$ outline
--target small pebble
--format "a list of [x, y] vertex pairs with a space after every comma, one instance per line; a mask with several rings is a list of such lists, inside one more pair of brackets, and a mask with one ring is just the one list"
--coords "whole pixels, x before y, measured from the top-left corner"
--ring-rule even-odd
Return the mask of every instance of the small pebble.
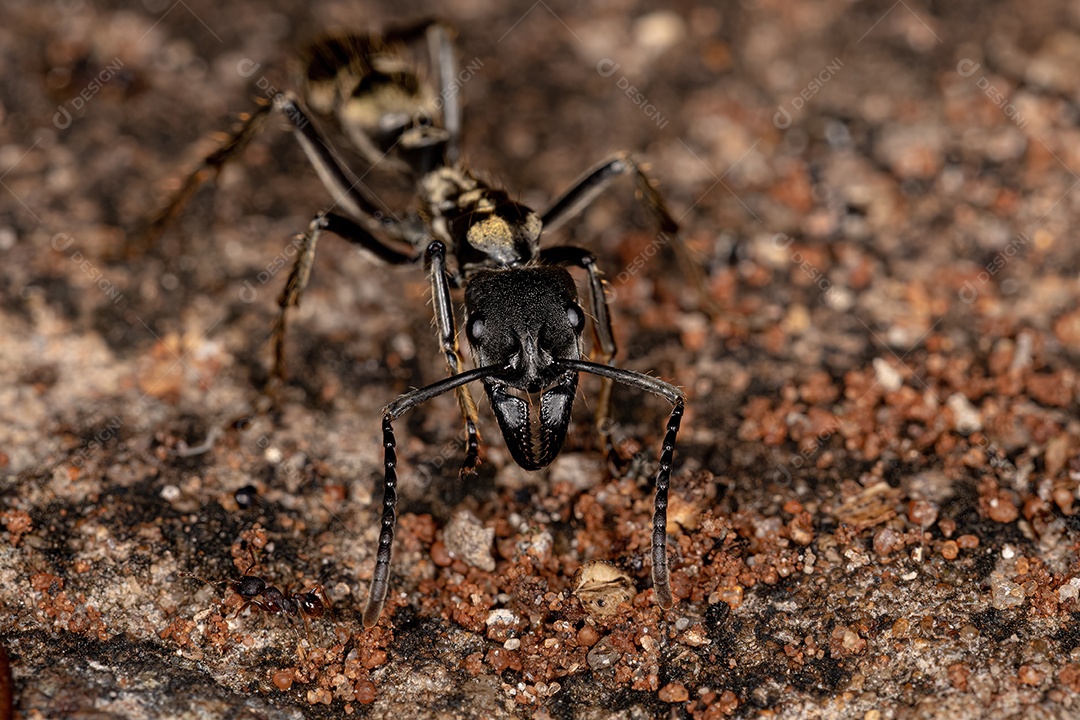
[[431, 546], [430, 556], [433, 563], [440, 567], [448, 567], [453, 563], [453, 559], [448, 552], [445, 544], [441, 541], [437, 541]]
[[375, 649], [363, 659], [362, 663], [366, 669], [371, 670], [386, 664], [388, 657], [386, 651], [379, 649]]
[[354, 696], [357, 701], [363, 704], [371, 704], [376, 698], [377, 693], [375, 684], [367, 680], [359, 680], [354, 687]]
[[1075, 600], [1080, 594], [1080, 578], [1074, 577], [1069, 580], [1069, 582], [1064, 584], [1058, 589], [1059, 601], [1061, 602], [1065, 602], [1069, 600]]
[[673, 682], [659, 689], [657, 697], [663, 702], [672, 703], [680, 703], [685, 702], [689, 699], [689, 694], [685, 686], [680, 682]]
[[1065, 515], [1072, 515], [1072, 506], [1075, 499], [1073, 493], [1064, 488], [1055, 488], [1052, 493], [1052, 497], [1054, 501]]
[[1029, 665], [1023, 665], [1019, 668], [1018, 677], [1021, 683], [1031, 686], [1036, 686], [1042, 683], [1044, 676], [1034, 668]]
[[[741, 606], [743, 599], [743, 588], [739, 585], [729, 587], [724, 587], [718, 588], [717, 592], [718, 600], [726, 603], [733, 609]], [[710, 597], [710, 603], [714, 602]]]
[[678, 14], [672, 11], [656, 11], [639, 17], [634, 23], [633, 28], [635, 43], [648, 54], [656, 54], [676, 45], [681, 41], [687, 31], [684, 19]]
[[947, 673], [951, 685], [956, 689], [962, 692], [966, 692], [969, 686], [969, 680], [971, 672], [969, 667], [964, 662], [957, 662], [948, 666]]
[[486, 528], [470, 510], [462, 510], [455, 514], [444, 530], [444, 541], [446, 550], [451, 557], [462, 560], [466, 564], [488, 572], [494, 571], [496, 566], [491, 550], [495, 532], [494, 528]]
[[622, 605], [630, 603], [636, 594], [636, 589], [629, 575], [612, 565], [603, 561], [591, 561], [583, 565], [576, 573], [574, 594], [587, 612], [595, 617], [607, 617], [616, 614]]
[[283, 691], [289, 690], [293, 684], [294, 676], [294, 671], [291, 669], [275, 671], [272, 676], [272, 681], [277, 688]]
[[892, 553], [904, 547], [904, 539], [902, 534], [888, 527], [878, 530], [875, 534], [873, 540], [874, 551], [881, 557], [887, 557]]
[[936, 522], [938, 515], [938, 509], [936, 505], [924, 500], [911, 500], [908, 506], [908, 517], [910, 521], [924, 529], [928, 528]]
[[600, 637], [599, 633], [597, 631], [593, 626], [586, 624], [578, 632], [577, 637], [579, 645], [586, 647], [590, 647], [596, 644]]
[[971, 403], [967, 397], [959, 393], [955, 393], [946, 400], [946, 404], [952, 413], [956, 430], [965, 436], [982, 429], [982, 418], [980, 413]]
[[622, 654], [611, 646], [609, 638], [605, 637], [594, 645], [587, 655], [587, 661], [591, 669], [595, 671], [607, 668], [613, 666], [620, 659]]
[[699, 647], [710, 642], [703, 627], [699, 625], [689, 628], [679, 639], [681, 643], [694, 647]]
[[1019, 515], [1019, 511], [1014, 502], [1006, 495], [1002, 494], [991, 498], [988, 503], [988, 514], [991, 519], [999, 523], [1010, 523], [1017, 519]]
[[873, 359], [873, 365], [877, 382], [888, 392], [895, 392], [901, 388], [903, 384], [903, 379], [897, 370], [887, 361], [883, 358], [879, 357]]
[[234, 499], [240, 509], [248, 509], [253, 505], [258, 496], [258, 491], [254, 486], [249, 484], [237, 489], [234, 494]]
[[510, 667], [512, 658], [510, 651], [502, 647], [495, 647], [489, 650], [486, 658], [488, 663], [492, 666], [496, 673], [501, 673], [509, 667]]
[[977, 536], [969, 534], [959, 536], [956, 541], [959, 548], [962, 549], [976, 549], [979, 545], [979, 540]]
[[1022, 586], [1012, 581], [1000, 572], [993, 572], [990, 579], [992, 603], [995, 608], [1000, 610], [1018, 606], [1024, 603], [1026, 595]]

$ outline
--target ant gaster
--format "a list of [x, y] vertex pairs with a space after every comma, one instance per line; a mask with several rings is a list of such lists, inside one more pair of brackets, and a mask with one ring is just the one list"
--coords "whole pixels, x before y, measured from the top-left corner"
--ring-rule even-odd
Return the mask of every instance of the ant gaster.
[[[632, 156], [622, 152], [588, 172], [541, 214], [511, 199], [507, 192], [480, 179], [460, 162], [461, 113], [458, 72], [448, 26], [433, 20], [384, 35], [341, 35], [324, 38], [310, 47], [297, 79], [305, 101], [285, 92], [260, 106], [219, 150], [206, 158], [149, 228], [149, 238], [159, 235], [201, 184], [244, 149], [275, 109], [288, 119], [295, 136], [334, 201], [332, 208], [316, 216], [300, 240], [298, 255], [279, 300], [280, 311], [274, 329], [274, 378], [283, 380], [286, 309], [297, 305], [309, 279], [318, 238], [328, 230], [393, 265], [423, 261], [429, 274], [439, 340], [450, 377], [405, 394], [388, 405], [383, 413], [384, 497], [376, 563], [363, 622], [369, 628], [378, 621], [387, 595], [396, 516], [397, 457], [393, 421], [411, 408], [446, 392], [455, 391], [466, 431], [462, 476], [474, 473], [478, 460], [477, 408], [467, 384], [481, 380], [513, 460], [529, 471], [545, 467], [558, 455], [568, 431], [579, 372], [602, 378], [595, 420], [608, 445], [611, 383], [617, 382], [662, 396], [674, 405], [664, 435], [656, 479], [652, 537], [652, 579], [656, 601], [665, 609], [672, 605], [666, 549], [666, 507], [675, 442], [684, 408], [684, 394], [675, 386], [647, 375], [610, 366], [616, 351], [603, 277], [590, 250], [572, 246], [540, 248], [541, 231], [551, 232], [582, 211], [619, 176], [633, 176], [640, 196], [700, 288], [700, 273], [677, 234], [678, 227], [660, 196]], [[341, 162], [304, 107], [337, 125], [368, 162], [401, 171], [415, 182], [417, 207], [400, 218], [387, 210], [354, 172]], [[450, 289], [465, 288], [465, 327], [476, 368], [463, 370]], [[241, 581], [243, 593], [265, 609], [288, 607], [289, 598], [273, 596], [255, 577]], [[426, 43], [431, 83], [423, 81], [409, 48]], [[586, 273], [589, 310], [582, 307], [568, 266]], [[593, 330], [592, 360], [583, 358], [583, 333], [588, 315]]]

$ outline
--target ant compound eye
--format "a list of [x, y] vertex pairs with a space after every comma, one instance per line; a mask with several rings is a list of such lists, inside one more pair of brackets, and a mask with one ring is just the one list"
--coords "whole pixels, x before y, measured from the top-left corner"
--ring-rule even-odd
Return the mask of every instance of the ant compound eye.
[[466, 331], [470, 343], [476, 344], [483, 335], [485, 328], [485, 322], [482, 316], [477, 315], [468, 320]]
[[575, 305], [569, 305], [566, 310], [568, 320], [571, 326], [574, 328], [575, 332], [580, 333], [584, 329], [585, 321], [585, 317], [583, 312], [579, 306]]

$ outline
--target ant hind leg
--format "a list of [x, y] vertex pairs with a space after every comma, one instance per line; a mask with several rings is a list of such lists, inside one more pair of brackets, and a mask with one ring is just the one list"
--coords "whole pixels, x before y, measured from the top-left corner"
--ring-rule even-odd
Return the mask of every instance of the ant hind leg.
[[251, 141], [262, 132], [273, 106], [267, 99], [257, 99], [258, 105], [254, 112], [241, 117], [241, 125], [226, 141], [223, 145], [203, 160], [197, 169], [188, 176], [166, 206], [152, 218], [141, 232], [136, 233], [134, 241], [128, 240], [126, 251], [128, 255], [140, 254], [153, 247], [202, 185], [212, 177], [217, 177], [225, 165], [242, 154]]

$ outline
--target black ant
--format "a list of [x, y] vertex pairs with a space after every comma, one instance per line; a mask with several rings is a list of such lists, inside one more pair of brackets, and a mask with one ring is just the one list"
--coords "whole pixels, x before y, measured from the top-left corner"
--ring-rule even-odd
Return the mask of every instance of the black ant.
[[252, 562], [239, 579], [231, 581], [208, 581], [189, 573], [184, 574], [211, 584], [232, 583], [231, 588], [243, 601], [240, 607], [233, 613], [234, 617], [239, 615], [250, 606], [256, 607], [268, 613], [299, 617], [307, 627], [307, 618], [321, 618], [333, 608], [321, 585], [317, 583], [309, 590], [303, 592], [285, 593], [275, 586], [268, 585], [264, 579], [249, 572], [258, 564], [252, 549]]
[[255, 606], [269, 613], [290, 616], [321, 618], [331, 606], [323, 588], [317, 584], [309, 591], [286, 594], [274, 586], [268, 586], [263, 579], [255, 576], [246, 575], [233, 584], [233, 590], [244, 599], [244, 603], [234, 614], [239, 615], [249, 606]]
[[[635, 178], [639, 198], [658, 220], [664, 242], [670, 241], [692, 283], [702, 290], [701, 274], [677, 233], [677, 223], [637, 161], [621, 152], [587, 172], [541, 214], [513, 200], [508, 192], [476, 176], [460, 159], [461, 112], [458, 67], [447, 25], [432, 20], [383, 35], [342, 34], [323, 38], [310, 47], [296, 82], [304, 97], [279, 92], [270, 103], [264, 100], [220, 149], [206, 158], [150, 226], [147, 240], [153, 241], [202, 184], [243, 151], [275, 110], [289, 120], [290, 128], [334, 201], [332, 208], [317, 215], [299, 240], [297, 258], [279, 299], [280, 311], [273, 332], [275, 379], [283, 381], [286, 310], [297, 305], [310, 277], [319, 236], [327, 230], [390, 264], [424, 263], [429, 274], [438, 336], [450, 378], [404, 394], [383, 410], [384, 498], [376, 563], [363, 622], [369, 628], [378, 621], [387, 595], [396, 516], [397, 457], [393, 421], [408, 410], [443, 393], [455, 391], [467, 434], [461, 476], [473, 474], [479, 461], [478, 411], [467, 384], [481, 380], [510, 453], [521, 467], [532, 471], [549, 465], [561, 450], [569, 427], [580, 372], [602, 378], [594, 420], [610, 451], [610, 397], [613, 381], [664, 397], [674, 406], [664, 434], [656, 478], [652, 538], [652, 578], [656, 602], [665, 609], [672, 605], [666, 547], [666, 508], [675, 444], [684, 409], [685, 395], [678, 387], [648, 375], [611, 366], [616, 350], [604, 280], [592, 251], [574, 246], [540, 247], [541, 232], [551, 232], [584, 210], [620, 175]], [[387, 211], [374, 193], [342, 162], [308, 112], [335, 123], [371, 167], [378, 164], [398, 171], [415, 182], [416, 208], [399, 216]], [[465, 289], [465, 329], [477, 368], [464, 371], [450, 289]], [[257, 577], [239, 583], [254, 605], [284, 612], [291, 597], [272, 595]], [[587, 274], [588, 312], [581, 304], [569, 267]], [[412, 60], [411, 46], [427, 44], [427, 73]], [[584, 359], [583, 331], [591, 318], [593, 360]]]

